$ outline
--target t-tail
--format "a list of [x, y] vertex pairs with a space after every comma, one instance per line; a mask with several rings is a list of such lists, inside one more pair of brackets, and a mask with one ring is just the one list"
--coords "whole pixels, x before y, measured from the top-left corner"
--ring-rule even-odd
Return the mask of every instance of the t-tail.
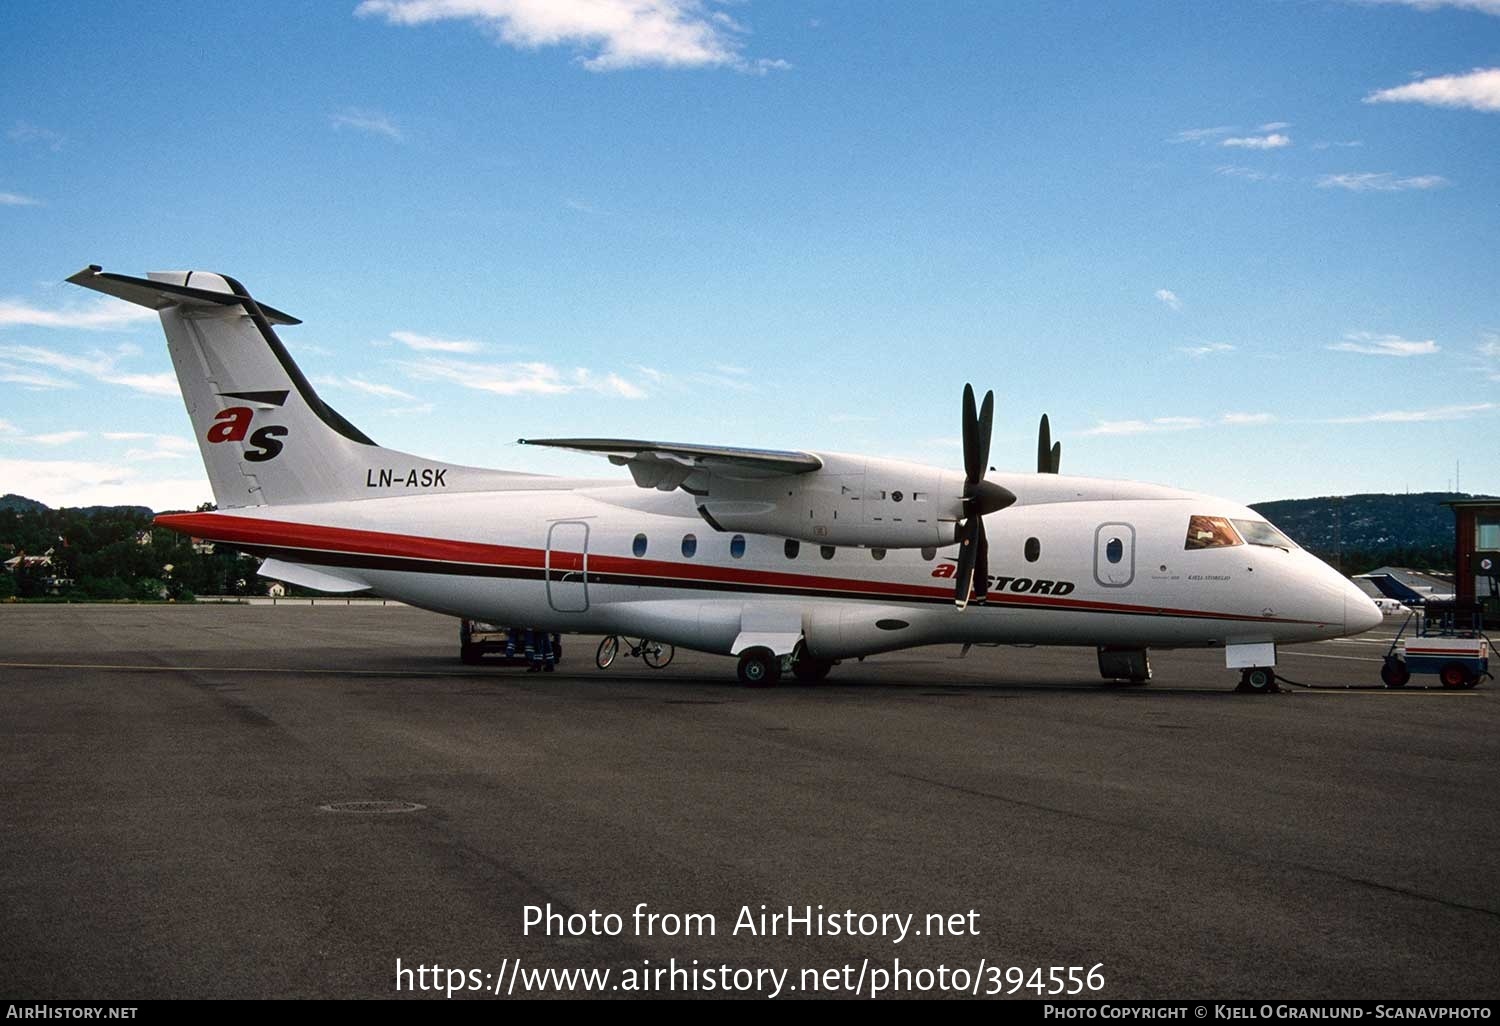
[[152, 272], [145, 279], [104, 272], [93, 264], [67, 281], [158, 311], [176, 373], [217, 504], [222, 507], [294, 504], [515, 487], [525, 476], [441, 463], [381, 447], [320, 398], [277, 336], [273, 326], [300, 324], [297, 319], [255, 300], [235, 278], [204, 271]]

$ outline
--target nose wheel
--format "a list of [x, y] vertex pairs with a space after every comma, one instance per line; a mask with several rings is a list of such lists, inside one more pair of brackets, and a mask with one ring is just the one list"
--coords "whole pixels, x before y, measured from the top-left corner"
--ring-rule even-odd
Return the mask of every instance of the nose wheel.
[[1267, 667], [1252, 667], [1244, 670], [1237, 690], [1247, 693], [1260, 694], [1273, 693], [1279, 691], [1276, 681], [1275, 668]]

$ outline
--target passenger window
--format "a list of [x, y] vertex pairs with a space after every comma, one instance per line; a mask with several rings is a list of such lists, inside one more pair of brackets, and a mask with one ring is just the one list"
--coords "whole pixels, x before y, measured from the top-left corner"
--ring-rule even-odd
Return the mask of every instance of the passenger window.
[[1239, 535], [1228, 519], [1221, 517], [1195, 515], [1190, 518], [1185, 545], [1186, 550], [1204, 549], [1235, 546], [1243, 544]]
[[835, 551], [835, 547], [830, 545], [825, 545], [820, 547], [820, 554], [825, 561], [833, 558]]
[[736, 534], [732, 538], [730, 544], [730, 554], [733, 558], [738, 559], [743, 557], [746, 550], [746, 540], [744, 536]]
[[1106, 546], [1106, 558], [1112, 564], [1116, 564], [1122, 561], [1123, 555], [1123, 545], [1122, 540], [1116, 537], [1109, 540]]
[[886, 555], [886, 549], [877, 547], [870, 550], [873, 558], [878, 561], [884, 559]]
[[1033, 537], [1026, 540], [1024, 547], [1024, 556], [1027, 562], [1035, 562], [1039, 559], [1041, 548], [1039, 539]]
[[644, 533], [640, 533], [635, 536], [632, 545], [633, 554], [637, 557], [644, 557], [648, 546], [647, 537]]
[[784, 546], [784, 550], [785, 554], [788, 559], [796, 559], [800, 550], [800, 543], [794, 539], [787, 539]]
[[936, 556], [936, 547], [923, 547], [920, 551], [922, 558], [926, 560], [933, 560]]
[[690, 533], [683, 537], [681, 549], [683, 556], [691, 559], [696, 554], [697, 541], [695, 535]]

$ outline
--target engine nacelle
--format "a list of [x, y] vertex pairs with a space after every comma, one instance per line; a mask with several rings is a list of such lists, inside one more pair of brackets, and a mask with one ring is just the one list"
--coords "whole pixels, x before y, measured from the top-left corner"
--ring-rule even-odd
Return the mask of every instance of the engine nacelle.
[[964, 480], [962, 473], [899, 461], [819, 453], [824, 467], [814, 472], [755, 480], [734, 479], [717, 475], [710, 478], [707, 493], [697, 495], [699, 509], [704, 518], [720, 530], [777, 535], [823, 545], [854, 545], [885, 548], [915, 548], [951, 545], [955, 540]]

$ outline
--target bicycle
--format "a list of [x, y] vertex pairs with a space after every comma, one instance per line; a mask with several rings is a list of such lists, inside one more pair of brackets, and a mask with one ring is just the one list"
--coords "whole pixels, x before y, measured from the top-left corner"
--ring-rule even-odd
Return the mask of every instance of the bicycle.
[[621, 649], [622, 642], [629, 647], [629, 656], [642, 658], [647, 666], [657, 669], [663, 668], [671, 662], [675, 654], [674, 646], [642, 638], [633, 642], [628, 638], [610, 634], [602, 639], [596, 652], [596, 664], [601, 669], [607, 669], [612, 663]]

